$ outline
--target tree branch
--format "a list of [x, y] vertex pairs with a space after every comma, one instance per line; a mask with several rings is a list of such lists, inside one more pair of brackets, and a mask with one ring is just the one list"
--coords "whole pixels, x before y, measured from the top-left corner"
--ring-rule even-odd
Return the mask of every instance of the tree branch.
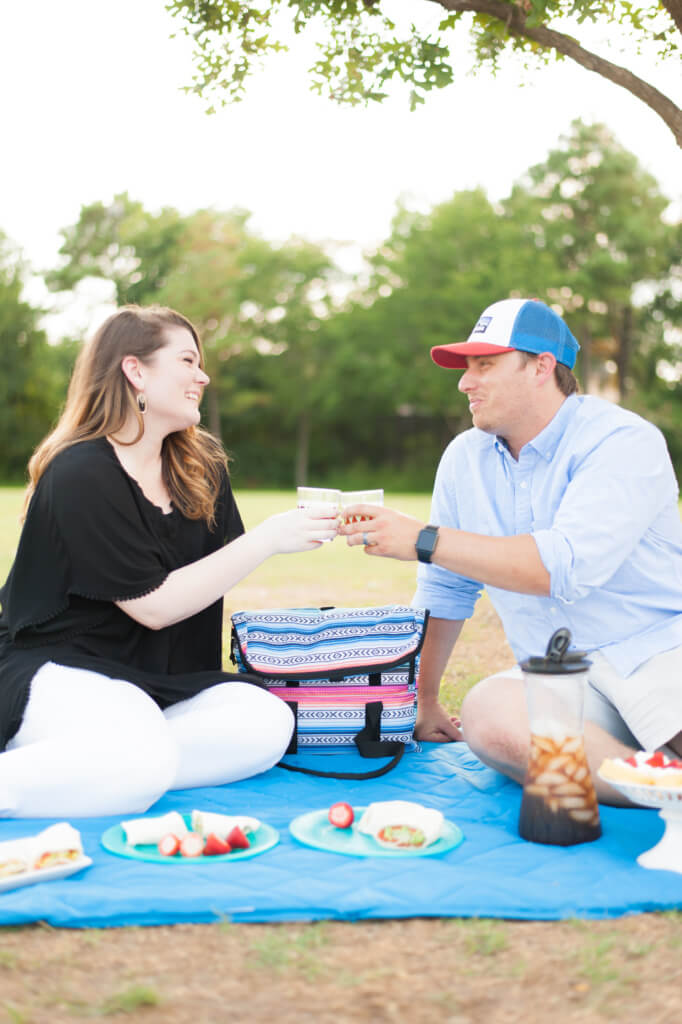
[[682, 0], [660, 0], [663, 7], [667, 10], [679, 31], [682, 33]]
[[[497, 19], [504, 25], [510, 36], [528, 39], [544, 48], [553, 49], [628, 91], [647, 105], [662, 119], [672, 132], [679, 146], [682, 147], [682, 110], [664, 94], [625, 68], [615, 64], [585, 49], [571, 37], [546, 26], [528, 26], [523, 10], [515, 4], [511, 5], [500, 0], [431, 0], [450, 12], [469, 12], [488, 15]], [[665, 0], [664, 5], [678, 26], [682, 23], [682, 0]]]

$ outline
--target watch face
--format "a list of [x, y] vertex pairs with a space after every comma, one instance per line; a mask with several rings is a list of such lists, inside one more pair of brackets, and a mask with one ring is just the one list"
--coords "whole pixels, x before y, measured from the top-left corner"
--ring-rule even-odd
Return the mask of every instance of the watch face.
[[420, 561], [429, 563], [436, 545], [438, 534], [438, 528], [429, 526], [425, 528], [419, 533], [416, 545], [417, 556]]

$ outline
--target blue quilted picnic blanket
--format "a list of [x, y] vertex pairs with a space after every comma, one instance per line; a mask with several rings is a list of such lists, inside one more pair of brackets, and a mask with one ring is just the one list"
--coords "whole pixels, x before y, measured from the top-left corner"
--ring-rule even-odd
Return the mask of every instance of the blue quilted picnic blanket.
[[[682, 907], [682, 873], [645, 869], [636, 864], [637, 855], [657, 843], [664, 826], [655, 810], [602, 808], [603, 837], [594, 842], [565, 849], [526, 843], [516, 834], [521, 788], [481, 764], [464, 744], [429, 745], [405, 755], [398, 767], [378, 780], [349, 782], [309, 777], [274, 768], [264, 775], [229, 786], [175, 792], [164, 797], [149, 813], [201, 810], [254, 815], [280, 831], [280, 842], [262, 855], [238, 862], [211, 862], [207, 857], [193, 864], [154, 864], [114, 856], [101, 847], [101, 835], [119, 819], [107, 818], [71, 821], [81, 832], [85, 851], [94, 864], [73, 876], [0, 893], [0, 925], [45, 921], [63, 927], [99, 927], [227, 920], [247, 922], [435, 916], [480, 916], [524, 919], [599, 918]], [[438, 808], [461, 828], [465, 838], [461, 845], [440, 856], [356, 858], [303, 846], [289, 834], [288, 823], [298, 815], [344, 800], [356, 805], [391, 799], [411, 799]], [[328, 770], [359, 771], [368, 767], [356, 753], [307, 754], [292, 761]], [[0, 840], [29, 835], [46, 827], [47, 821], [0, 821]]]

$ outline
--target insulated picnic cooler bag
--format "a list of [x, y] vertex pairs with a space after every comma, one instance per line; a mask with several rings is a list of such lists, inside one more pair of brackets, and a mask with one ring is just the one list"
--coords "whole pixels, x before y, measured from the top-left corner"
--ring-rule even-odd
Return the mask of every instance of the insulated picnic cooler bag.
[[288, 752], [356, 748], [364, 757], [392, 757], [390, 763], [374, 771], [362, 773], [325, 772], [279, 763], [290, 770], [337, 778], [371, 778], [386, 773], [399, 761], [407, 745], [412, 745], [417, 706], [417, 673], [429, 615], [428, 610], [399, 605], [361, 608], [304, 608], [243, 611], [233, 613], [231, 657], [238, 670], [254, 676], [272, 693], [285, 700], [294, 713], [296, 724]]

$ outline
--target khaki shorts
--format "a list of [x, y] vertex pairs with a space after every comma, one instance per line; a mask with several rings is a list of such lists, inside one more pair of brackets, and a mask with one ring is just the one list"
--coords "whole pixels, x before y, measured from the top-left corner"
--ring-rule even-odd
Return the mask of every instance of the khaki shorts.
[[[592, 664], [588, 673], [588, 684], [585, 697], [585, 717], [628, 746], [650, 750], [661, 748], [682, 730], [682, 646], [652, 657], [628, 677], [621, 676], [598, 651], [587, 655]], [[511, 669], [496, 673], [495, 676], [523, 677], [519, 665]]]

